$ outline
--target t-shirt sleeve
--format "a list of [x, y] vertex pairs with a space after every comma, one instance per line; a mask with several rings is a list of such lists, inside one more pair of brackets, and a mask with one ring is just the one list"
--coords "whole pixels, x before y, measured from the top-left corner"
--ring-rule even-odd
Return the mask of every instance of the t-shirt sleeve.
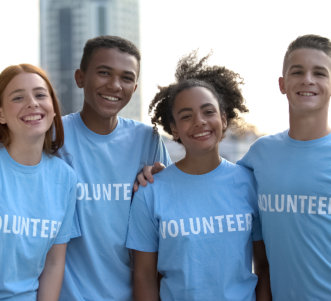
[[247, 153], [241, 159], [237, 161], [237, 164], [245, 167], [251, 170], [254, 170], [254, 163], [253, 165], [254, 160], [255, 148], [256, 148], [254, 143], [249, 149]]
[[145, 252], [158, 252], [158, 242], [159, 238], [158, 229], [158, 223], [156, 219], [152, 216], [151, 211], [148, 207], [146, 203], [146, 197], [144, 192], [145, 188], [144, 187], [140, 187], [137, 193], [135, 193], [131, 207], [129, 221], [129, 225], [126, 245], [127, 248]]
[[75, 210], [76, 206], [76, 184], [77, 182], [76, 177], [72, 176], [70, 181], [71, 183], [69, 191], [67, 197], [67, 208], [59, 231], [55, 240], [54, 244], [59, 244], [66, 243], [72, 238], [80, 236], [80, 229], [77, 214]]
[[244, 183], [246, 188], [246, 199], [250, 205], [252, 212], [252, 228], [251, 232], [252, 238], [253, 241], [257, 241], [262, 240], [262, 234], [260, 221], [258, 207], [257, 184], [256, 180], [252, 171], [252, 170], [248, 169], [248, 168], [241, 166], [240, 169], [243, 176], [242, 178], [238, 177], [236, 184], [240, 185], [240, 183]]
[[154, 137], [155, 148], [155, 152], [153, 158], [153, 163], [156, 162], [160, 162], [164, 164], [165, 166], [169, 166], [172, 162], [168, 152], [163, 141], [161, 136], [159, 134], [155, 133], [152, 134], [156, 137]]
[[252, 200], [253, 214], [252, 219], [252, 239], [253, 241], [257, 241], [262, 240], [262, 233], [258, 207], [258, 206], [257, 185], [256, 180], [252, 173], [250, 173], [251, 175], [251, 184], [252, 182], [251, 189], [251, 195], [250, 199]]

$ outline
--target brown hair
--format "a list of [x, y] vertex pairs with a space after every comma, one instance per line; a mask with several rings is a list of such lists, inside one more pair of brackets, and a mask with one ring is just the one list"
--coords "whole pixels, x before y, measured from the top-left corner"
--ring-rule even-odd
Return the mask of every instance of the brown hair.
[[[51, 127], [46, 133], [44, 142], [43, 149], [47, 154], [54, 154], [63, 146], [64, 140], [64, 132], [61, 117], [60, 109], [58, 100], [54, 90], [45, 72], [41, 69], [35, 66], [28, 64], [20, 64], [18, 65], [13, 65], [6, 68], [0, 73], [0, 108], [2, 105], [3, 97], [3, 93], [5, 89], [12, 79], [16, 76], [22, 73], [33, 73], [38, 75], [46, 82], [50, 95], [52, 99], [53, 108], [56, 115], [55, 116]], [[0, 141], [4, 146], [8, 146], [11, 143], [10, 138], [8, 126], [5, 124], [0, 124]]]
[[299, 36], [299, 37], [290, 43], [284, 57], [283, 64], [283, 74], [284, 76], [286, 70], [285, 70], [288, 58], [290, 54], [294, 51], [298, 49], [306, 48], [319, 50], [324, 52], [324, 53], [330, 57], [331, 57], [331, 42], [328, 38], [317, 35], [309, 34], [307, 35]]

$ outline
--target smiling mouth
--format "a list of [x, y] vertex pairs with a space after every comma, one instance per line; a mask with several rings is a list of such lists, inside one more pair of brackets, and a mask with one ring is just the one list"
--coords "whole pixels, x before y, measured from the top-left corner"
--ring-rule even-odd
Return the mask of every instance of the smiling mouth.
[[100, 95], [102, 98], [112, 102], [117, 102], [121, 100], [117, 97], [109, 96], [105, 95], [101, 95], [100, 93]]
[[211, 134], [211, 131], [207, 131], [193, 135], [193, 139], [194, 138], [204, 137], [207, 136]]
[[298, 92], [297, 94], [301, 96], [314, 96], [318, 94], [311, 92], [310, 92]]
[[22, 119], [24, 122], [37, 121], [41, 120], [43, 117], [43, 115], [39, 114], [35, 114], [37, 115], [30, 115], [22, 117]]

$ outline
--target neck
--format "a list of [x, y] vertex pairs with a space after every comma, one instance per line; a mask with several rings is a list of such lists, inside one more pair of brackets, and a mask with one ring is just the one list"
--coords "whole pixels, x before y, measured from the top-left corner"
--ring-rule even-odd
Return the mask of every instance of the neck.
[[289, 136], [296, 140], [306, 141], [321, 138], [329, 134], [331, 130], [328, 124], [328, 116], [327, 112], [324, 114], [319, 114], [317, 117], [311, 114], [304, 116], [296, 116], [290, 113], [290, 123]]
[[10, 156], [17, 162], [23, 165], [29, 165], [27, 166], [37, 165], [41, 160], [43, 149], [43, 140], [42, 143], [22, 143], [14, 141], [12, 141], [10, 145], [6, 148]]
[[181, 170], [186, 173], [194, 175], [198, 175], [205, 174], [217, 168], [221, 161], [221, 159], [218, 153], [219, 152], [211, 154], [194, 155], [186, 154], [184, 158], [176, 163], [176, 166]]
[[105, 118], [93, 113], [92, 114], [90, 110], [87, 112], [83, 107], [83, 109], [80, 114], [83, 121], [86, 126], [92, 131], [96, 133], [101, 135], [105, 135], [109, 134], [116, 128], [117, 124], [117, 115]]

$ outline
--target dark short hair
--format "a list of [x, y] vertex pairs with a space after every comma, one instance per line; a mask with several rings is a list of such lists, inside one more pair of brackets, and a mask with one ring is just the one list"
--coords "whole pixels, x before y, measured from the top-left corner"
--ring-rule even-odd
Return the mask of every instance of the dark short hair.
[[138, 77], [139, 75], [140, 67], [140, 63], [141, 57], [140, 52], [134, 44], [128, 40], [121, 37], [115, 36], [105, 35], [107, 36], [99, 36], [88, 40], [85, 45], [83, 52], [83, 54], [80, 65], [80, 69], [83, 71], [86, 71], [92, 55], [95, 50], [101, 48], [116, 48], [122, 52], [127, 53], [133, 56], [137, 59], [138, 65]]
[[287, 62], [289, 55], [294, 51], [298, 49], [307, 48], [314, 49], [322, 51], [330, 57], [331, 57], [331, 41], [327, 38], [317, 35], [310, 34], [306, 35], [300, 36], [299, 37], [290, 43], [285, 54], [283, 62], [283, 75], [285, 71], [285, 66]]
[[[64, 140], [64, 132], [62, 123], [59, 103], [53, 87], [52, 86], [44, 70], [32, 65], [28, 64], [20, 64], [18, 65], [13, 65], [6, 68], [0, 73], [0, 108], [2, 105], [3, 97], [3, 93], [5, 89], [14, 77], [22, 73], [31, 73], [39, 75], [46, 83], [51, 97], [54, 111], [55, 115], [52, 125], [46, 133], [45, 138], [43, 149], [47, 154], [54, 154], [63, 146]], [[11, 143], [9, 130], [7, 124], [0, 124], [0, 141], [4, 146], [8, 146]]]

